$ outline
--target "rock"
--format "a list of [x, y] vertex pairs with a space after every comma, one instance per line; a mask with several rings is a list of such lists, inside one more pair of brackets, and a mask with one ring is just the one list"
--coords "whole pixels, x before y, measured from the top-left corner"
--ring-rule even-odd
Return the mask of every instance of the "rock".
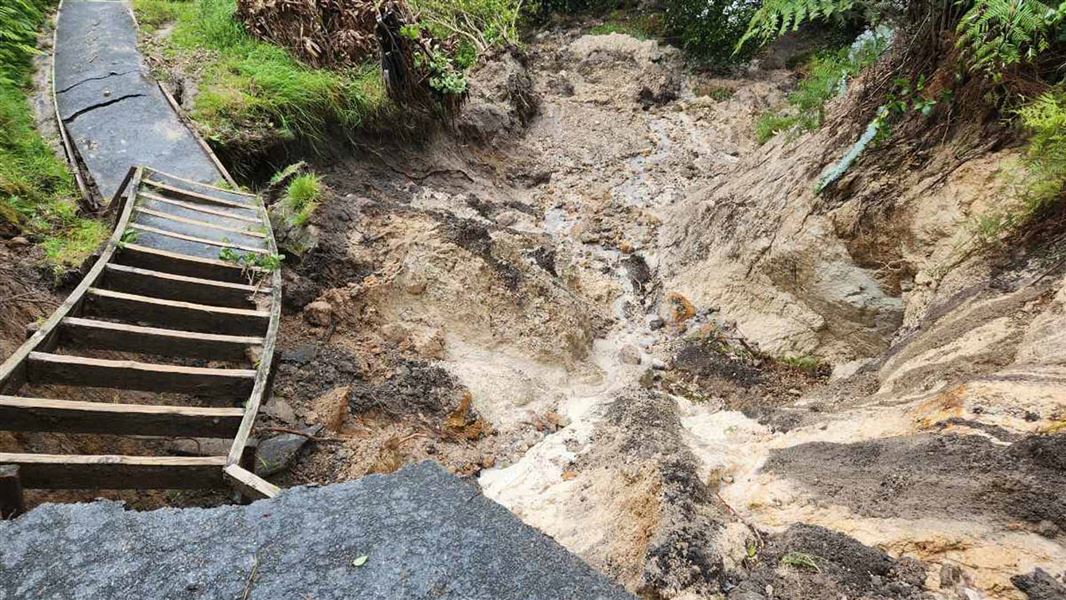
[[381, 329], [381, 333], [388, 341], [399, 344], [405, 340], [410, 336], [410, 331], [405, 327], [396, 323], [391, 323], [384, 325]]
[[515, 211], [505, 211], [496, 216], [495, 221], [499, 226], [508, 227], [514, 225], [518, 220], [520, 215]]
[[309, 402], [312, 413], [311, 417], [313, 421], [321, 424], [331, 431], [340, 431], [350, 411], [349, 406], [349, 400], [350, 386], [341, 386], [328, 391]]
[[696, 311], [694, 305], [684, 296], [676, 292], [670, 292], [665, 297], [660, 308], [660, 315], [667, 323], [678, 324], [682, 323], [695, 315]]
[[304, 307], [303, 315], [305, 320], [312, 325], [324, 327], [329, 325], [332, 321], [333, 309], [332, 305], [328, 302], [320, 300], [311, 303]]
[[1056, 538], [1060, 532], [1060, 528], [1053, 522], [1045, 519], [1040, 521], [1034, 530], [1040, 535], [1047, 538], [1052, 539]]
[[423, 294], [427, 288], [427, 282], [424, 280], [418, 279], [414, 279], [407, 282], [405, 289], [410, 294], [416, 296]]
[[166, 451], [174, 455], [183, 456], [219, 456], [226, 455], [229, 451], [230, 441], [224, 439], [184, 438], [176, 438], [167, 441], [165, 444]]
[[652, 359], [651, 364], [652, 369], [657, 370], [667, 370], [667, 364], [663, 360], [655, 358], [656, 359]]
[[289, 403], [280, 398], [273, 398], [263, 406], [263, 413], [287, 425], [292, 425], [296, 423], [296, 417], [295, 412]]
[[962, 581], [963, 574], [960, 567], [952, 563], [945, 562], [941, 567], [940, 572], [940, 589], [952, 589]]
[[283, 351], [280, 356], [281, 363], [290, 363], [298, 365], [303, 365], [308, 363], [314, 359], [316, 354], [316, 347], [311, 344], [305, 344], [292, 349]]
[[[263, 440], [259, 443], [256, 456], [255, 473], [260, 476], [265, 477], [277, 473], [286, 469], [291, 465], [299, 452], [308, 441], [308, 436], [286, 433]], [[300, 431], [312, 437], [322, 430], [322, 425], [313, 425]]]
[[20, 236], [16, 236], [7, 241], [7, 245], [12, 248], [24, 247], [30, 245], [29, 240], [24, 237]]
[[1043, 569], [1037, 568], [1026, 575], [1016, 575], [1011, 578], [1011, 582], [1028, 596], [1029, 600], [1061, 600], [1066, 597], [1066, 587]]
[[766, 597], [756, 592], [748, 590], [739, 590], [732, 593], [728, 596], [728, 600], [765, 600]]
[[665, 321], [658, 315], [649, 315], [646, 320], [647, 325], [649, 329], [653, 330], [659, 330], [665, 325]]
[[637, 365], [641, 364], [642, 360], [640, 349], [633, 345], [626, 345], [621, 348], [619, 354], [621, 360], [624, 364]]
[[427, 335], [423, 335], [418, 337], [415, 342], [415, 350], [423, 358], [434, 360], [443, 360], [445, 357], [445, 341], [443, 329], [438, 328], [433, 330]]

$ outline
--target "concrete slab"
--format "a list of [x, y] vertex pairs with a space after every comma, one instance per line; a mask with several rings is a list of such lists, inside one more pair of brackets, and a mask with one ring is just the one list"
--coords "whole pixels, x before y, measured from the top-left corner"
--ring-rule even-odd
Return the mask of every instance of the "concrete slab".
[[131, 165], [138, 164], [163, 170], [178, 176], [206, 183], [223, 181], [222, 175], [192, 133], [174, 112], [155, 82], [148, 75], [136, 46], [135, 24], [126, 2], [90, 0], [64, 0], [59, 16], [55, 57], [55, 86], [59, 114], [90, 176], [106, 201], [113, 195]]
[[[430, 461], [387, 475], [376, 475], [343, 484], [285, 490], [279, 497], [247, 506], [132, 512], [113, 502], [42, 506], [13, 521], [0, 522], [0, 599], [31, 598], [70, 598], [87, 599], [148, 598], [158, 599], [243, 598], [269, 599], [308, 598], [327, 600], [339, 598], [505, 600], [634, 600], [632, 596], [596, 572], [545, 535], [521, 523], [513, 514]], [[360, 556], [367, 556], [361, 567], [355, 564]]]

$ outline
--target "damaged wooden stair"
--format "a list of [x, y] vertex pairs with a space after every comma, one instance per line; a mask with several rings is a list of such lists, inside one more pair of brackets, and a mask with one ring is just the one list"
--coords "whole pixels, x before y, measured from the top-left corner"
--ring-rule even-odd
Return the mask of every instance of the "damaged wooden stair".
[[[265, 210], [258, 197], [185, 180], [148, 168], [133, 169], [111, 203], [116, 215], [114, 231], [94, 266], [66, 300], [0, 368], [0, 431], [134, 436], [140, 439], [184, 437], [230, 439], [229, 453], [223, 456], [136, 456], [117, 454], [0, 453], [0, 465], [8, 478], [17, 471], [17, 485], [0, 485], [0, 496], [8, 489], [175, 489], [232, 487], [249, 497], [270, 497], [278, 488], [254, 475], [247, 461], [246, 449], [254, 420], [267, 388], [280, 311], [280, 272], [259, 257], [275, 256], [277, 251]], [[80, 392], [89, 387], [115, 392], [109, 401], [86, 400]], [[75, 398], [44, 397], [40, 390], [65, 390]], [[135, 402], [119, 399], [119, 395], [134, 392]], [[20, 499], [0, 498], [0, 504], [15, 505]]]

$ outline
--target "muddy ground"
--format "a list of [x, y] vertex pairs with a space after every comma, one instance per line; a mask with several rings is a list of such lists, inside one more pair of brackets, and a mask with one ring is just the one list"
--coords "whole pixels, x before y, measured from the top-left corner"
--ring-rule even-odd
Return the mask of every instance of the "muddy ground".
[[[309, 158], [328, 186], [328, 196], [311, 220], [318, 247], [285, 265], [285, 310], [273, 393], [256, 428], [260, 439], [309, 438], [290, 465], [269, 478], [282, 485], [341, 481], [431, 458], [480, 483], [484, 493], [644, 598], [816, 599], [829, 598], [1064, 598], [1066, 452], [1066, 293], [1053, 244], [1009, 259], [961, 252], [974, 214], [997, 200], [996, 173], [1014, 151], [1007, 145], [971, 152], [947, 142], [906, 169], [879, 170], [877, 158], [858, 164], [841, 191], [826, 199], [812, 194], [814, 180], [864, 126], [834, 117], [818, 132], [757, 145], [751, 130], [756, 115], [780, 104], [797, 78], [780, 57], [727, 79], [694, 72], [675, 48], [622, 35], [586, 36], [587, 26], [569, 25], [537, 33], [522, 54], [500, 52], [472, 74], [472, 94], [454, 126], [415, 143], [369, 136], [354, 148]], [[50, 308], [47, 299], [29, 304], [5, 302], [3, 324], [31, 321]], [[849, 95], [831, 104], [831, 115], [847, 114]]]
[[[1054, 247], [1007, 266], [988, 257], [952, 254], [971, 216], [992, 199], [988, 183], [1010, 150], [990, 150], [944, 174], [946, 162], [936, 157], [890, 182], [870, 165], [860, 165], [851, 200], [812, 198], [813, 177], [851, 140], [847, 124], [759, 147], [751, 134], [754, 116], [781, 103], [797, 74], [756, 67], [734, 78], [715, 78], [691, 71], [674, 48], [621, 35], [587, 36], [579, 26], [538, 33], [524, 54], [500, 53], [472, 75], [473, 93], [455, 127], [415, 145], [366, 140], [351, 154], [317, 160], [332, 195], [312, 220], [320, 245], [286, 273], [286, 314], [279, 372], [263, 429], [325, 425], [278, 481], [286, 485], [347, 479], [431, 457], [463, 476], [476, 477], [485, 493], [638, 594], [648, 598], [992, 598], [1057, 597], [1066, 563], [1062, 422], [1066, 414], [1066, 351], [1056, 329], [1066, 311], [1058, 272], [1034, 282]], [[894, 231], [903, 244], [891, 252], [892, 270], [870, 265], [883, 234], [859, 236], [853, 228], [876, 191], [891, 189], [896, 206], [863, 225]]]

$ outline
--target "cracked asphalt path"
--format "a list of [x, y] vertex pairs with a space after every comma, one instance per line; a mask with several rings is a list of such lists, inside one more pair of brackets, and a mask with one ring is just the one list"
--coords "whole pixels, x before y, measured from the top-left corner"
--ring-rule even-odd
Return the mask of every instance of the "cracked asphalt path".
[[131, 165], [144, 165], [192, 180], [210, 183], [221, 181], [223, 176], [192, 133], [174, 112], [156, 83], [149, 75], [137, 48], [135, 23], [127, 2], [111, 0], [64, 0], [60, 10], [55, 55], [55, 88], [59, 115], [86, 170], [105, 202], [111, 198]]

